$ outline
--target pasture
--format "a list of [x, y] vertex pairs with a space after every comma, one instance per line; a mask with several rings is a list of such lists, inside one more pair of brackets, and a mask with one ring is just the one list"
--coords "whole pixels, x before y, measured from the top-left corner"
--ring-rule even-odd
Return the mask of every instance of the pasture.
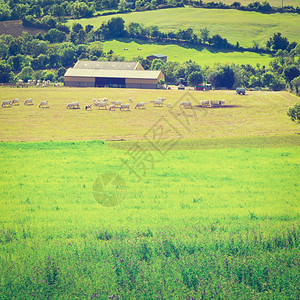
[[[299, 32], [300, 14], [263, 14], [255, 12], [247, 12], [235, 10], [207, 9], [186, 7], [182, 8], [177, 8], [140, 12], [136, 12], [125, 14], [107, 16], [85, 19], [75, 20], [84, 26], [90, 24], [97, 28], [101, 26], [102, 22], [106, 22], [111, 18], [119, 16], [123, 18], [128, 25], [131, 22], [143, 23], [146, 26], [154, 26], [158, 25], [162, 31], [176, 30], [179, 28], [184, 29], [191, 27], [196, 33], [200, 34], [200, 28], [207, 27], [211, 35], [219, 34], [231, 43], [235, 44], [239, 42], [241, 46], [253, 46], [253, 41], [255, 41], [261, 46], [265, 46], [266, 41], [275, 33], [280, 32], [292, 42], [298, 42], [300, 37]], [[71, 25], [76, 21], [70, 19], [67, 24]]]
[[[103, 49], [105, 53], [112, 50], [117, 54], [125, 57], [125, 61], [131, 61], [139, 55], [145, 58], [149, 55], [161, 53], [168, 55], [168, 61], [174, 61], [182, 63], [190, 59], [197, 62], [199, 65], [206, 66], [212, 66], [216, 63], [226, 64], [230, 63], [239, 64], [249, 64], [255, 66], [258, 64], [268, 66], [272, 59], [270, 55], [250, 52], [243, 52], [220, 50], [199, 47], [195, 47], [184, 45], [176, 45], [161, 43], [146, 43], [145, 41], [128, 39], [120, 39], [116, 40], [111, 40], [103, 43]], [[124, 50], [125, 47], [128, 50]]]
[[[296, 299], [299, 294], [300, 266], [299, 253], [299, 153], [300, 149], [299, 126], [288, 119], [286, 109], [299, 101], [297, 97], [286, 92], [250, 92], [245, 96], [238, 96], [232, 91], [189, 92], [174, 90], [145, 90], [48, 87], [23, 89], [11, 88], [0, 88], [0, 100], [20, 98], [21, 105], [0, 109], [0, 177], [0, 299], [236, 299]], [[96, 178], [106, 179], [110, 174], [116, 174], [124, 181], [121, 204], [111, 207], [103, 206], [94, 199]], [[84, 105], [92, 103], [92, 98], [102, 97], [127, 103], [130, 96], [133, 100], [131, 111], [84, 110]], [[177, 102], [189, 99], [194, 105], [201, 100], [224, 100], [227, 107], [180, 109]], [[134, 104], [164, 96], [172, 108], [154, 107], [148, 102], [146, 109], [134, 110]], [[112, 198], [118, 191], [118, 185], [105, 184], [103, 190], [105, 197]], [[68, 102], [80, 101], [81, 109], [65, 109]], [[28, 98], [33, 98], [34, 106], [24, 106], [22, 102]], [[39, 102], [49, 101], [49, 108], [38, 108]]]
[[[20, 98], [21, 105], [0, 109], [0, 119], [2, 126], [0, 141], [11, 141], [90, 140], [138, 140], [145, 139], [145, 134], [152, 128], [159, 125], [158, 120], [167, 120], [177, 130], [171, 130], [164, 138], [175, 138], [179, 136], [186, 139], [256, 136], [293, 135], [299, 131], [297, 125], [290, 121], [286, 113], [287, 109], [298, 101], [296, 96], [286, 92], [249, 92], [244, 96], [239, 96], [233, 91], [210, 91], [206, 92], [196, 91], [158, 90], [121, 89], [71, 88], [64, 87], [56, 88], [39, 88], [34, 87], [25, 89], [9, 88], [0, 88], [0, 99], [7, 99]], [[84, 111], [85, 105], [93, 103], [92, 98], [108, 98], [111, 102], [120, 100], [124, 103], [129, 103], [128, 98], [133, 98], [130, 112], [99, 110], [93, 107], [92, 111]], [[224, 100], [226, 107], [213, 109], [209, 108], [179, 109], [179, 101], [191, 101], [194, 106], [199, 104], [201, 100]], [[159, 97], [166, 97], [165, 104], [170, 103], [174, 106], [170, 109], [166, 107], [154, 107], [150, 101]], [[81, 109], [71, 110], [66, 109], [67, 103], [80, 101]], [[138, 102], [148, 102], [145, 110], [135, 110], [134, 105]], [[22, 102], [28, 98], [33, 98], [34, 106], [24, 106]], [[48, 100], [49, 108], [38, 108], [39, 102]]]

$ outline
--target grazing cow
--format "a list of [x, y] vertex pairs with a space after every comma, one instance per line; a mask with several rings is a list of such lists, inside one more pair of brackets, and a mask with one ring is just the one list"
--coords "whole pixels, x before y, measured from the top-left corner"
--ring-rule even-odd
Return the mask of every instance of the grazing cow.
[[129, 112], [130, 108], [130, 105], [128, 104], [121, 104], [120, 106], [120, 110], [123, 111], [124, 110], [128, 110]]
[[39, 104], [39, 108], [49, 108], [48, 101], [43, 101]]
[[98, 107], [99, 111], [101, 109], [99, 108], [104, 108], [106, 111], [108, 104], [105, 102], [94, 102], [94, 105]]
[[72, 102], [68, 104], [67, 104], [66, 108], [69, 109], [80, 109], [79, 102]]
[[15, 106], [19, 105], [19, 98], [14, 98], [16, 99], [13, 99], [11, 104], [13, 105], [17, 105]]
[[4, 100], [1, 105], [1, 107], [4, 107], [2, 108], [7, 107], [11, 107], [12, 103], [12, 101], [10, 100]]
[[113, 104], [109, 106], [109, 110], [111, 111], [115, 111], [116, 107], [114, 104]]
[[220, 100], [219, 103], [220, 107], [221, 106], [225, 104], [225, 100]]
[[134, 101], [130, 98], [127, 99], [132, 103]]
[[209, 105], [209, 100], [204, 100], [200, 102], [202, 107], [208, 107]]
[[181, 106], [186, 109], [187, 108], [192, 108], [192, 103], [189, 101], [185, 101], [187, 102], [180, 102], [180, 105], [178, 106]]
[[150, 100], [152, 101], [149, 101], [153, 103], [155, 107], [162, 107], [163, 105], [163, 101], [161, 100]]
[[28, 98], [30, 99], [26, 99], [24, 102], [24, 105], [33, 105], [33, 99], [32, 98]]
[[135, 105], [135, 110], [136, 108], [141, 109], [145, 109], [145, 104], [148, 104], [145, 102], [140, 102]]
[[116, 105], [114, 106], [119, 107], [121, 105], [121, 101], [111, 101], [111, 104]]
[[85, 110], [92, 110], [92, 105], [86, 105], [85, 108]]

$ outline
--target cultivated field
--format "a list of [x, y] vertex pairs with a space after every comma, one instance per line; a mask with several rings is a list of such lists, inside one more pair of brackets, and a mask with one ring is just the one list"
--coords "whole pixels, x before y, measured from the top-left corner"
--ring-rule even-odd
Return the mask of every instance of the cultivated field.
[[[212, 66], [217, 62], [226, 64], [231, 63], [240, 64], [249, 64], [255, 66], [258, 64], [268, 66], [271, 60], [271, 56], [266, 54], [261, 54], [250, 52], [240, 52], [224, 50], [219, 51], [215, 49], [208, 49], [208, 48], [177, 45], [158, 43], [144, 43], [146, 41], [126, 39], [121, 39], [117, 40], [105, 41], [103, 45], [104, 53], [112, 50], [117, 54], [124, 56], [127, 61], [130, 61], [139, 55], [145, 57], [149, 55], [160, 53], [168, 55], [168, 61], [174, 61], [182, 63], [190, 59], [197, 62], [198, 64]], [[137, 51], [138, 48], [142, 50]], [[125, 47], [128, 50], [124, 50]]]
[[[210, 35], [219, 34], [233, 44], [239, 42], [241, 46], [253, 46], [253, 40], [264, 47], [266, 42], [275, 32], [280, 32], [289, 39], [290, 42], [298, 42], [300, 37], [299, 30], [300, 18], [300, 14], [263, 14], [255, 12], [246, 12], [234, 10], [206, 9], [186, 7], [182, 8], [165, 9], [152, 11], [139, 12], [85, 19], [76, 20], [84, 26], [91, 23], [96, 28], [100, 27], [103, 21], [107, 21], [113, 17], [121, 16], [127, 23], [132, 22], [136, 22], [141, 23], [147, 26], [154, 25], [158, 25], [160, 29], [165, 31], [176, 30], [179, 28], [184, 29], [191, 27], [196, 33], [200, 33], [200, 28], [206, 27], [210, 30]], [[70, 19], [67, 24], [71, 25], [75, 21]]]
[[[0, 109], [0, 161], [0, 299], [274, 299], [296, 299], [299, 295], [300, 266], [299, 253], [299, 157], [300, 149], [299, 126], [288, 119], [286, 109], [298, 101], [297, 96], [284, 92], [249, 92], [247, 96], [238, 96], [231, 91], [192, 92], [188, 95], [181, 91], [64, 88], [26, 89], [0, 88], [0, 100], [33, 97], [35, 105]], [[161, 96], [174, 108], [153, 108], [150, 103], [145, 110], [133, 110], [129, 112], [85, 111], [82, 105], [91, 103], [92, 98], [106, 97], [112, 100], [148, 101]], [[195, 105], [199, 100], [225, 99], [227, 108], [180, 110], [176, 101], [189, 98]], [[81, 110], [66, 110], [66, 103], [79, 100], [81, 104]], [[50, 108], [40, 109], [36, 106], [43, 100], [49, 100]], [[109, 182], [110, 174], [119, 176], [117, 181]], [[121, 204], [110, 207], [112, 199], [118, 199]]]

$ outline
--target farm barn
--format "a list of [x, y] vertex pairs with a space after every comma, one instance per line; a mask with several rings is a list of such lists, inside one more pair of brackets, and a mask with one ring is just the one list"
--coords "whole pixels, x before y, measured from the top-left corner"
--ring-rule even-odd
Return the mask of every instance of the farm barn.
[[160, 71], [154, 71], [144, 70], [140, 63], [136, 62], [122, 62], [78, 61], [73, 68], [68, 69], [64, 76], [65, 86], [76, 87], [103, 87], [126, 88], [157, 89], [159, 80], [164, 80], [164, 74]]

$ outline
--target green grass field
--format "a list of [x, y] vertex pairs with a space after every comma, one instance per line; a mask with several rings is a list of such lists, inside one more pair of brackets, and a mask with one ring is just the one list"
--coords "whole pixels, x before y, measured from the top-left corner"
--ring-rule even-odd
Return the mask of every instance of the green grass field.
[[[190, 59], [201, 65], [207, 65], [211, 66], [216, 63], [221, 63], [249, 64], [255, 66], [258, 64], [268, 66], [271, 60], [271, 55], [261, 54], [251, 52], [221, 51], [199, 47], [192, 48], [192, 47], [158, 43], [145, 43], [144, 41], [125, 39], [118, 39], [120, 40], [105, 41], [103, 47], [105, 53], [112, 50], [117, 54], [124, 56], [127, 61], [130, 61], [139, 55], [145, 57], [149, 55], [161, 53], [168, 55], [168, 61], [174, 61], [182, 63]], [[125, 48], [129, 50], [124, 50]], [[137, 50], [139, 48], [142, 50]]]
[[[270, 4], [271, 6], [276, 7], [282, 7], [282, 3], [285, 6], [290, 6], [299, 7], [299, 5], [300, 5], [298, 0], [269, 0], [265, 2], [271, 3]], [[253, 1], [251, 0], [241, 0], [237, 2], [239, 2], [243, 5], [248, 5], [249, 3], [253, 3]], [[234, 0], [225, 0], [221, 2], [228, 4], [231, 4], [235, 2]], [[202, 1], [205, 2], [212, 2], [208, 0], [206, 1]], [[260, 2], [262, 2], [261, 0]]]
[[[248, 92], [248, 96], [236, 96], [233, 91], [195, 92], [147, 90], [68, 88], [32, 88], [24, 89], [0, 88], [0, 100], [33, 97], [35, 105], [30, 107], [21, 106], [0, 109], [0, 179], [0, 299], [297, 299], [300, 293], [299, 227], [299, 186], [300, 146], [299, 125], [288, 120], [286, 109], [299, 101], [297, 97], [286, 92]], [[104, 97], [125, 102], [130, 96], [134, 102], [154, 99], [159, 96], [167, 98], [166, 103], [173, 103], [173, 108], [155, 108], [150, 105], [144, 110], [133, 110], [129, 112], [85, 111], [82, 107], [94, 98]], [[177, 102], [187, 97], [195, 104], [204, 99], [225, 99], [227, 108], [180, 110]], [[66, 110], [66, 103], [80, 100], [82, 108], [77, 110]], [[50, 109], [38, 109], [38, 103], [43, 100], [49, 100]]]
[[[296, 14], [264, 14], [253, 12], [246, 12], [233, 10], [206, 9], [183, 7], [185, 8], [179, 8], [140, 12], [136, 12], [127, 14], [119, 14], [127, 23], [132, 22], [136, 22], [141, 23], [147, 26], [154, 25], [158, 25], [160, 29], [165, 31], [174, 30], [191, 27], [196, 33], [200, 33], [200, 28], [207, 27], [212, 35], [219, 34], [233, 44], [239, 42], [241, 46], [253, 46], [253, 40], [264, 47], [266, 42], [275, 32], [280, 32], [291, 41], [298, 42], [300, 37], [299, 33], [300, 15]], [[104, 22], [119, 15], [113, 15], [87, 19], [76, 20], [84, 26], [90, 24], [97, 28]], [[70, 26], [75, 21], [71, 20], [67, 22]]]

